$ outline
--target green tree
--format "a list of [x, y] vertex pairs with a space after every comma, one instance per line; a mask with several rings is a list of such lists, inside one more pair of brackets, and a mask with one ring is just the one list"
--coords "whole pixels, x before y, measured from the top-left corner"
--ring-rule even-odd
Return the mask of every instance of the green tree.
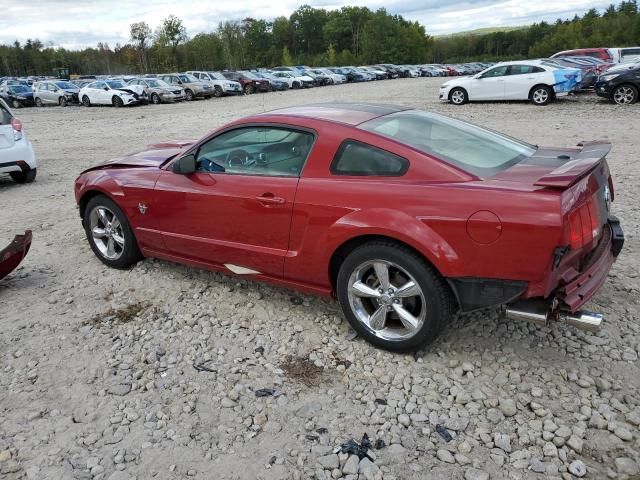
[[287, 66], [293, 65], [293, 60], [287, 46], [284, 46], [282, 52], [282, 59], [281, 61], [282, 65]]
[[143, 72], [148, 71], [148, 66], [146, 54], [146, 50], [151, 37], [152, 32], [150, 27], [145, 21], [130, 24], [130, 37], [138, 51], [140, 63], [140, 67]]

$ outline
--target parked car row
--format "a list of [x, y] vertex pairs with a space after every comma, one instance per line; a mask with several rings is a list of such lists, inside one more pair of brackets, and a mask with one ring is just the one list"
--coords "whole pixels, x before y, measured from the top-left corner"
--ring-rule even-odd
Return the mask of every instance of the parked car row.
[[560, 57], [556, 58], [506, 62], [499, 63], [474, 75], [450, 80], [440, 86], [439, 99], [459, 106], [471, 101], [487, 101], [516, 100], [529, 101], [536, 105], [546, 105], [556, 98], [587, 89], [595, 89], [596, 94], [614, 101], [619, 104], [632, 104], [637, 102], [640, 88], [640, 62], [616, 65], [610, 64], [603, 68], [599, 59], [582, 59], [575, 57]]

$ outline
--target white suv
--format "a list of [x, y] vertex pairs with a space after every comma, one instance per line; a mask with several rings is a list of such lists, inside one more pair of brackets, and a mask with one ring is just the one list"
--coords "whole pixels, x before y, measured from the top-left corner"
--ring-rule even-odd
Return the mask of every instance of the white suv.
[[187, 71], [186, 73], [192, 75], [200, 81], [208, 83], [214, 87], [214, 96], [219, 97], [226, 95], [239, 95], [243, 94], [242, 85], [238, 82], [226, 79], [223, 75], [217, 72], [197, 71]]
[[16, 183], [30, 183], [34, 181], [36, 176], [37, 162], [31, 142], [26, 137], [23, 131], [22, 123], [18, 120], [5, 102], [0, 97], [0, 174], [9, 174]]

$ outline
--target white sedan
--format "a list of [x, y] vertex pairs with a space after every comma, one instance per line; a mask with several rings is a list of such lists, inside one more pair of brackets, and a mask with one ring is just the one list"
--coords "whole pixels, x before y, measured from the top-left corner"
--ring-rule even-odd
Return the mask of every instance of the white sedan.
[[112, 105], [116, 107], [138, 104], [143, 100], [144, 92], [143, 88], [139, 86], [127, 85], [122, 80], [98, 80], [87, 85], [80, 89], [79, 96], [80, 101], [86, 106], [97, 105]]
[[0, 174], [9, 174], [14, 181], [18, 183], [31, 183], [36, 179], [37, 162], [31, 142], [27, 138], [24, 133], [22, 123], [18, 120], [5, 102], [0, 97]]
[[555, 97], [566, 95], [578, 87], [581, 79], [581, 70], [572, 68], [560, 68], [556, 65], [550, 63], [546, 64], [543, 59], [534, 61], [506, 62], [495, 65], [473, 76], [455, 78], [444, 83], [440, 88], [439, 99], [457, 105], [461, 105], [471, 101], [518, 100], [528, 100], [537, 105], [546, 105]]

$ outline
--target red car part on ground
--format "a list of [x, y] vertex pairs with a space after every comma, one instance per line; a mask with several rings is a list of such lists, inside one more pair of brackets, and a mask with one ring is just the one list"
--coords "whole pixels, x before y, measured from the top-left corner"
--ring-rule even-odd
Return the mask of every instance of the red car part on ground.
[[30, 248], [32, 240], [32, 232], [28, 230], [22, 235], [16, 235], [10, 244], [0, 252], [0, 279], [4, 278], [18, 266], [27, 254]]
[[[337, 296], [352, 326], [374, 344], [394, 350], [412, 349], [432, 339], [454, 310], [468, 311], [509, 303], [511, 316], [546, 322], [556, 314], [573, 314], [597, 292], [622, 246], [624, 236], [617, 220], [608, 213], [614, 189], [605, 158], [611, 145], [596, 142], [563, 149], [532, 146], [457, 120], [401, 107], [351, 104], [329, 104], [285, 109], [245, 118], [220, 128], [196, 142], [168, 142], [83, 172], [76, 181], [75, 193], [89, 241], [97, 256], [107, 265], [123, 268], [143, 255], [242, 275], [317, 294]], [[484, 152], [490, 160], [512, 150], [521, 153], [492, 168], [464, 162]], [[571, 318], [573, 323], [593, 329], [600, 320], [581, 321], [579, 313]]]

